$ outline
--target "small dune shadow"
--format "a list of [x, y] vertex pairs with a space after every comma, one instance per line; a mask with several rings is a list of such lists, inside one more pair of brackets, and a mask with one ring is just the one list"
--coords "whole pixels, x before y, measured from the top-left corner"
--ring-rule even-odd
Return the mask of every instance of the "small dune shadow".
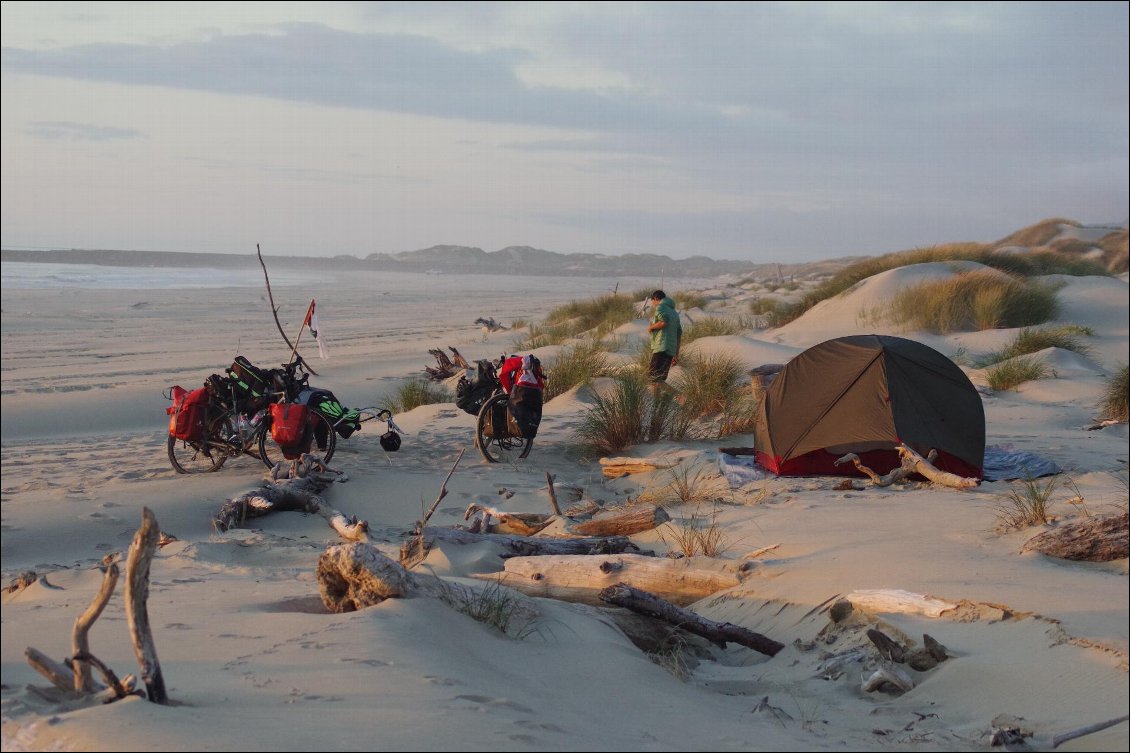
[[332, 614], [324, 605], [319, 596], [295, 597], [264, 605], [262, 611], [275, 613], [288, 612], [315, 614]]

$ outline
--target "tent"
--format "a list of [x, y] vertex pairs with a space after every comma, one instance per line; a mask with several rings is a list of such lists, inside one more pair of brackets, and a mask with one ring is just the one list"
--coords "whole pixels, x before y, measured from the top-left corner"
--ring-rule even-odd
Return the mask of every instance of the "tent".
[[779, 475], [860, 475], [851, 463], [835, 466], [834, 461], [848, 452], [856, 453], [864, 464], [882, 475], [901, 465], [894, 447], [901, 441], [924, 456], [937, 449], [936, 468], [966, 477], [982, 478], [985, 442], [985, 420], [981, 398], [967, 376], [946, 356], [919, 342], [898, 337], [872, 334], [836, 338], [809, 348], [787, 363], [762, 395], [755, 431], [755, 454], [760, 465]]

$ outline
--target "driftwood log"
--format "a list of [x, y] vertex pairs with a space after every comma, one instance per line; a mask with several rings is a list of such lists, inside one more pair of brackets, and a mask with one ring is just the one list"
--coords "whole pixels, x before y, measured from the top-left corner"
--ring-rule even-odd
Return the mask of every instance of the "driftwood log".
[[275, 512], [296, 511], [320, 515], [344, 539], [354, 541], [368, 541], [368, 523], [353, 516], [347, 516], [328, 505], [318, 494], [339, 477], [326, 474], [312, 474], [296, 479], [282, 479], [275, 481], [265, 481], [257, 488], [247, 491], [225, 503], [212, 519], [212, 528], [221, 533], [234, 528], [243, 527], [247, 520]]
[[1081, 521], [1069, 523], [1037, 535], [1024, 544], [1023, 550], [1034, 550], [1049, 556], [1076, 561], [1105, 562], [1130, 557], [1130, 538], [1128, 534], [1128, 514], [1124, 512], [1120, 515], [1106, 518], [1089, 518]]
[[91, 605], [76, 619], [72, 632], [72, 649], [74, 676], [74, 689], [77, 693], [86, 694], [95, 692], [96, 688], [90, 670], [90, 663], [78, 657], [85, 657], [91, 655], [88, 634], [91, 627], [102, 613], [116, 586], [120, 572], [118, 564], [119, 554], [115, 552], [103, 558], [104, 575], [100, 589]]
[[476, 578], [494, 580], [528, 595], [598, 605], [602, 603], [600, 592], [611, 585], [625, 583], [652, 593], [677, 605], [687, 605], [714, 593], [740, 584], [744, 576], [738, 563], [700, 558], [666, 559], [633, 554], [620, 554], [609, 556], [586, 555], [567, 555], [519, 556], [508, 558], [501, 573], [475, 575]]
[[736, 643], [772, 657], [783, 649], [784, 645], [761, 634], [727, 622], [720, 623], [709, 620], [693, 612], [681, 608], [652, 594], [623, 583], [618, 583], [602, 590], [599, 595], [601, 601], [618, 606], [665, 621], [687, 631], [705, 638], [724, 648], [727, 643]]
[[837, 466], [850, 462], [862, 473], [868, 476], [875, 486], [885, 487], [915, 474], [919, 475], [936, 484], [960, 489], [976, 487], [980, 484], [980, 479], [960, 476], [939, 469], [931, 463], [937, 456], [936, 451], [931, 450], [927, 457], [923, 457], [905, 444], [899, 443], [895, 448], [900, 458], [901, 466], [881, 476], [863, 464], [856, 453], [848, 453], [833, 462]]
[[647, 458], [617, 457], [608, 457], [598, 460], [604, 476], [610, 478], [618, 478], [625, 475], [650, 472], [652, 471], [672, 468], [678, 464], [678, 460], [655, 460]]
[[[316, 572], [323, 604], [331, 611], [337, 613], [354, 611], [377, 604], [389, 598], [404, 598], [416, 594], [436, 598], [458, 610], [461, 605], [472, 605], [480, 601], [475, 588], [447, 581], [430, 574], [411, 572], [369, 544], [360, 542], [328, 546], [319, 559]], [[536, 616], [536, 612], [530, 604], [516, 603], [513, 607], [531, 619]]]
[[628, 551], [639, 552], [639, 548], [626, 537], [590, 538], [549, 538], [477, 533], [455, 529], [441, 528], [426, 528], [421, 532], [410, 532], [400, 549], [400, 563], [410, 569], [427, 557], [427, 552], [437, 545], [464, 545], [490, 543], [498, 548], [502, 559], [524, 556], [545, 556], [569, 554], [614, 554]]
[[147, 608], [149, 585], [150, 564], [160, 540], [160, 530], [153, 512], [143, 506], [142, 513], [142, 524], [135, 534], [129, 550], [126, 563], [125, 597], [127, 622], [136, 657], [140, 667], [140, 676], [146, 687], [148, 701], [165, 705], [169, 701], [151, 630]]
[[641, 504], [605, 509], [595, 505], [584, 514], [595, 513], [592, 517], [583, 518], [543, 513], [508, 512], [476, 503], [471, 503], [465, 512], [464, 519], [469, 520], [478, 516], [472, 524], [472, 531], [533, 536], [557, 520], [563, 520], [563, 528], [555, 530], [555, 535], [560, 535], [561, 531], [569, 535], [587, 537], [627, 536], [655, 528], [670, 520], [669, 514], [661, 507], [650, 504]]

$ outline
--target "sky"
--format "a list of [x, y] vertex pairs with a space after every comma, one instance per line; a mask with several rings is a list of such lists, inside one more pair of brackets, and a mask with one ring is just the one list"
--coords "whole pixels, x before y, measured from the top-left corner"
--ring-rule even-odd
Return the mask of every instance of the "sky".
[[561, 253], [650, 253], [771, 263], [878, 254], [957, 241], [993, 241], [1049, 217], [1120, 226], [1130, 214], [1129, 4], [1125, 2], [896, 3], [342, 2], [6, 2], [2, 3], [0, 243], [7, 248], [89, 248], [236, 253], [319, 256], [392, 253], [448, 244], [493, 250], [526, 245]]

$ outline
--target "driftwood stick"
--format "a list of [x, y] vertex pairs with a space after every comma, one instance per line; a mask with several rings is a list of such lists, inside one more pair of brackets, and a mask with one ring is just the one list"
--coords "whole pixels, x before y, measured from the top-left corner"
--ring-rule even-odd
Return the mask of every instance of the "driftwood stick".
[[442, 500], [447, 494], [447, 484], [454, 472], [465, 452], [465, 446], [459, 453], [455, 461], [444, 480], [439, 494], [427, 513], [419, 523], [418, 528], [421, 530], [426, 527], [428, 522]]
[[277, 481], [261, 483], [259, 487], [248, 491], [230, 500], [213, 516], [212, 529], [222, 533], [234, 527], [241, 527], [247, 519], [258, 517], [274, 512], [287, 511], [317, 512], [320, 500], [317, 495], [332, 482], [333, 478], [319, 474], [315, 474], [296, 479], [282, 479]]
[[164, 705], [169, 701], [154, 643], [147, 610], [150, 564], [160, 538], [160, 530], [153, 512], [143, 506], [142, 522], [131, 543], [126, 564], [125, 601], [127, 620], [135, 652], [141, 671], [141, 677], [146, 686], [147, 696], [151, 702]]
[[[104, 662], [89, 653], [73, 656], [73, 662], [80, 662], [85, 665], [92, 664], [100, 671], [107, 685], [107, 687], [113, 694], [113, 699], [123, 698], [133, 692], [132, 683], [128, 688]], [[127, 678], [133, 678], [130, 674]]]
[[566, 528], [570, 534], [585, 536], [594, 536], [629, 535], [656, 528], [672, 519], [663, 507], [650, 504], [637, 504], [630, 506], [602, 510], [589, 520], [570, 523]]
[[1053, 736], [1051, 742], [1051, 747], [1055, 748], [1065, 742], [1106, 729], [1110, 727], [1130, 719], [1130, 715], [1121, 715], [1123, 716], [1105, 721], [1096, 723], [1060, 733]]
[[554, 487], [554, 481], [555, 477], [547, 471], [546, 474], [547, 486], [549, 498], [552, 510], [556, 515], [560, 517], [562, 513], [559, 507]]
[[849, 453], [834, 461], [833, 465], [838, 466], [849, 461], [853, 463], [856, 469], [868, 476], [875, 486], [882, 487], [888, 486], [907, 477], [911, 472], [904, 467], [900, 467], [893, 470], [887, 474], [880, 476], [871, 469], [862, 463], [860, 458], [854, 453]]
[[[296, 353], [297, 347], [297, 343], [291, 343], [284, 330], [278, 318], [278, 308], [275, 304], [266, 266], [262, 256], [259, 244], [256, 244], [258, 259], [263, 270], [269, 301], [272, 311], [273, 317], [279, 332], [287, 346], [292, 349], [292, 358]], [[319, 374], [307, 365], [305, 365], [306, 370], [310, 373], [316, 376]]]
[[728, 622], [722, 623], [714, 622], [639, 589], [621, 583], [601, 590], [600, 600], [677, 625], [682, 629], [705, 638], [722, 647], [729, 642], [737, 643], [769, 656], [774, 656], [783, 649], [784, 645], [765, 636]]
[[101, 614], [112, 595], [119, 576], [118, 552], [103, 557], [104, 577], [99, 591], [90, 605], [75, 621], [72, 633], [72, 650], [74, 666], [74, 690], [79, 693], [93, 693], [95, 689], [88, 663], [81, 658], [90, 654], [88, 634], [91, 627]]

